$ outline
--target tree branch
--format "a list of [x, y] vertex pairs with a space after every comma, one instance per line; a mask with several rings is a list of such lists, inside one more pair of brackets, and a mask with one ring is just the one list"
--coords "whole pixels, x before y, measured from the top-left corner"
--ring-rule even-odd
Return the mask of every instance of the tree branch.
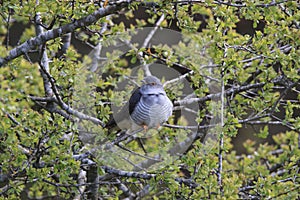
[[140, 178], [143, 179], [150, 179], [156, 176], [155, 174], [143, 173], [134, 172], [130, 171], [125, 171], [116, 169], [106, 166], [102, 166], [102, 169], [107, 173], [108, 173], [124, 177]]
[[[107, 173], [113, 174], [118, 176], [125, 177], [137, 178], [146, 179], [150, 179], [156, 177], [156, 174], [142, 173], [135, 172], [129, 171], [125, 171], [116, 169], [106, 166], [102, 166], [102, 169]], [[184, 184], [191, 187], [197, 187], [198, 185], [197, 183], [190, 179], [178, 178], [179, 177], [175, 178], [175, 181], [179, 182], [180, 184]]]
[[[155, 26], [149, 33], [145, 39], [142, 45], [142, 48], [146, 48], [149, 44], [151, 39], [152, 39], [154, 35], [157, 31], [160, 25], [164, 20], [165, 19], [165, 15], [163, 13], [157, 22], [156, 22]], [[139, 55], [137, 56], [142, 64], [143, 65], [143, 69], [146, 76], [150, 76], [151, 74], [151, 73], [149, 69], [149, 64], [146, 64], [146, 63], [142, 55], [143, 54], [141, 51], [141, 55], [137, 54]]]
[[98, 200], [96, 199], [98, 199], [99, 179], [98, 170], [98, 166], [95, 164], [91, 165], [89, 165], [89, 167], [87, 171], [87, 181], [85, 182], [89, 183], [87, 190], [88, 192], [88, 199]]
[[[224, 123], [225, 104], [225, 93], [224, 74], [227, 63], [223, 61], [222, 65], [221, 78], [221, 102], [220, 121], [221, 124], [220, 124], [222, 128], [220, 133], [219, 134], [219, 145], [218, 160], [218, 164], [217, 179], [220, 193], [223, 195], [223, 182], [222, 178], [223, 168], [223, 159], [224, 141], [224, 134], [223, 129], [225, 122]], [[227, 52], [228, 48], [226, 43], [224, 43], [224, 56], [223, 54], [224, 61], [227, 56]]]
[[[180, 100], [174, 102], [174, 105], [182, 105], [191, 104], [196, 102], [201, 103], [210, 100], [214, 99], [218, 99], [221, 97], [222, 93], [220, 92], [221, 93], [211, 94], [210, 94], [204, 97], [198, 98], [192, 98], [188, 99]], [[230, 88], [229, 90], [225, 91], [225, 95], [227, 96], [234, 95], [241, 92], [246, 91], [250, 89], [260, 88], [264, 86], [267, 83], [254, 83], [256, 84], [252, 84], [244, 86], [243, 86], [236, 88]]]

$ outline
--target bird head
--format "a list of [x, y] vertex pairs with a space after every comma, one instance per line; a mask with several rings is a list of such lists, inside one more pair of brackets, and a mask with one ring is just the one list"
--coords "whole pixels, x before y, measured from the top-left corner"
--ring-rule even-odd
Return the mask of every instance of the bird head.
[[143, 84], [148, 85], [161, 85], [161, 83], [159, 79], [157, 77], [153, 76], [149, 76], [145, 77], [142, 81]]

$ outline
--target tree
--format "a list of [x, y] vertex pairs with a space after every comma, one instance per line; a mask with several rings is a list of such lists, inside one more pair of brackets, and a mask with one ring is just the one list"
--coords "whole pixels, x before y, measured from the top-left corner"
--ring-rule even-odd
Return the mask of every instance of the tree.
[[[67, 1], [2, 1], [1, 6], [0, 101], [1, 108], [0, 143], [0, 193], [2, 199], [45, 199], [49, 198], [69, 199], [178, 198], [182, 199], [235, 198], [253, 199], [268, 198], [297, 198], [300, 185], [299, 173], [300, 153], [299, 81], [300, 77], [299, 56], [300, 35], [299, 26], [300, 6], [297, 1], [262, 1], [258, 2], [226, 1], [93, 1], [89, 2]], [[124, 105], [132, 91], [139, 84], [141, 78], [151, 73], [162, 79], [166, 90], [174, 105], [173, 117], [159, 129], [132, 133], [104, 128], [111, 115], [118, 118], [118, 109]], [[253, 134], [261, 138], [272, 138], [270, 142], [257, 145], [253, 140], [237, 141], [245, 147], [245, 154], [236, 150], [231, 140], [240, 134]]]

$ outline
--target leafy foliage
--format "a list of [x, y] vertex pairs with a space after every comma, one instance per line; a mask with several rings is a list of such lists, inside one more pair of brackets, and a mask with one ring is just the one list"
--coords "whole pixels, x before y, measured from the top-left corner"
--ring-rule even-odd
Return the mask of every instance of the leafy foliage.
[[[300, 133], [300, 90], [299, 86], [300, 74], [300, 47], [299, 28], [300, 11], [298, 1], [204, 1], [86, 1], [2, 1], [0, 11], [0, 65], [0, 199], [32, 198], [91, 199], [145, 198], [150, 199], [274, 199], [299, 199]], [[164, 65], [165, 69], [159, 67], [158, 75], [167, 74], [174, 82], [168, 83], [167, 76], [161, 77], [168, 95], [175, 105], [174, 113], [167, 125], [155, 132], [140, 133], [131, 138], [122, 133], [105, 128], [104, 124], [108, 122], [112, 114], [128, 100], [132, 91], [147, 73], [145, 66], [152, 63]], [[170, 44], [155, 39], [141, 47], [137, 34], [146, 26], [168, 28], [177, 30], [182, 40]], [[261, 143], [249, 139], [233, 143], [234, 138], [246, 133], [261, 138], [272, 138], [267, 142]], [[51, 34], [63, 26], [68, 34], [48, 39]], [[121, 153], [113, 154], [107, 151], [111, 146], [122, 148]], [[33, 41], [35, 48], [15, 48], [28, 44]], [[159, 165], [158, 160], [164, 160], [166, 164], [157, 168], [151, 161]], [[250, 22], [250, 26], [241, 31], [241, 23]], [[71, 31], [79, 20], [81, 28]], [[181, 149], [181, 145], [188, 141], [189, 147]], [[237, 148], [238, 144], [243, 144], [244, 152]], [[187, 89], [191, 87], [193, 96], [189, 96]], [[38, 33], [43, 41], [41, 46], [38, 41]], [[20, 26], [22, 31], [17, 33], [15, 26]], [[108, 141], [112, 142], [110, 146], [101, 145]], [[93, 23], [87, 20], [98, 18]], [[131, 164], [125, 167], [124, 160]], [[141, 13], [149, 18], [139, 17]], [[114, 163], [112, 169], [107, 163]], [[14, 56], [19, 51], [21, 56]], [[102, 48], [108, 50], [101, 53]], [[147, 164], [153, 167], [146, 168]], [[193, 116], [191, 121], [188, 116]]]

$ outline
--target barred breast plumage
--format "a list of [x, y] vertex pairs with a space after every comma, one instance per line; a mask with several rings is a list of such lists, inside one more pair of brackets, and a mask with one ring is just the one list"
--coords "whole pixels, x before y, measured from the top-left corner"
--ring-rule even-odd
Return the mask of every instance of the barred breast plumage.
[[130, 116], [134, 123], [140, 126], [156, 127], [167, 121], [172, 114], [173, 104], [167, 96], [161, 83], [159, 79], [153, 76], [147, 76], [143, 81], [144, 83], [138, 91], [138, 95], [133, 94], [128, 104], [133, 103], [130, 109]]
[[[129, 110], [132, 111], [130, 116], [134, 123], [140, 126], [154, 127], [158, 126], [167, 121], [172, 114], [173, 105], [169, 98], [168, 98], [164, 89], [158, 78], [153, 76], [149, 76], [144, 79], [144, 84], [139, 90], [139, 99], [134, 106], [135, 107]], [[136, 98], [137, 96], [133, 95], [129, 103], [132, 102], [136, 102], [132, 98]]]
[[154, 76], [148, 76], [142, 81], [143, 85], [135, 90], [131, 96], [127, 105], [123, 107], [122, 111], [116, 116], [120, 119], [111, 120], [106, 127], [109, 128], [114, 125], [120, 125], [120, 122], [126, 118], [126, 113], [128, 113], [130, 119], [133, 123], [135, 125], [151, 128], [157, 127], [163, 123], [167, 121], [172, 114], [173, 104], [167, 96], [164, 90], [163, 86], [158, 78]]

